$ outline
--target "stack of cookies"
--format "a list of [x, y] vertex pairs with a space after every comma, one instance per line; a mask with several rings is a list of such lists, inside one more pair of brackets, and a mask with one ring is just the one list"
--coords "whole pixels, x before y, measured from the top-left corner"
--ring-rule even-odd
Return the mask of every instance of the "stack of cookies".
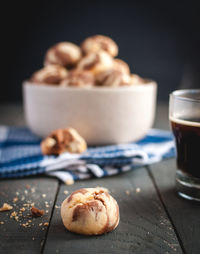
[[60, 42], [48, 49], [45, 55], [43, 68], [37, 71], [31, 76], [30, 81], [35, 84], [40, 85], [40, 84], [67, 87], [116, 87], [138, 85], [143, 83], [146, 81], [135, 74], [131, 74], [129, 66], [126, 62], [116, 57], [118, 54], [118, 46], [111, 38], [101, 35], [97, 35], [86, 38], [79, 46], [69, 42]]

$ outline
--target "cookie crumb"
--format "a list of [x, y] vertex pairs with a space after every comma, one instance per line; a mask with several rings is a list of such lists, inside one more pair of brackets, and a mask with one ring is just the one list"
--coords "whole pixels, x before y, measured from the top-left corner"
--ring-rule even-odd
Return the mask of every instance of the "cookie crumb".
[[2, 221], [0, 221], [0, 224], [3, 225], [5, 223]]
[[32, 205], [31, 211], [32, 215], [38, 217], [42, 217], [40, 216], [44, 215], [44, 210], [41, 210], [33, 206]]
[[61, 208], [61, 206], [55, 205], [55, 208]]
[[33, 236], [32, 238], [33, 242], [35, 239]]
[[128, 190], [126, 190], [126, 194], [129, 195], [130, 195], [130, 191]]
[[63, 193], [67, 195], [69, 192], [70, 191], [64, 190]]
[[42, 225], [47, 226], [50, 224], [47, 222], [46, 222]]
[[25, 210], [25, 208], [23, 207], [19, 209], [21, 210], [19, 211], [24, 212]]
[[136, 188], [136, 193], [142, 192], [141, 191], [141, 189], [140, 188]]
[[17, 213], [15, 211], [11, 213], [10, 218], [17, 216]]
[[21, 226], [26, 228], [30, 226], [28, 222], [21, 224]]
[[13, 206], [9, 205], [8, 203], [4, 203], [2, 207], [0, 208], [0, 212], [3, 211], [8, 211], [13, 209]]
[[14, 197], [16, 198], [13, 198], [13, 203], [16, 203], [18, 201], [18, 197]]
[[46, 196], [46, 194], [42, 194], [42, 197], [45, 198]]
[[73, 185], [74, 184], [74, 180], [73, 179], [69, 179], [65, 181], [65, 184], [68, 185]]

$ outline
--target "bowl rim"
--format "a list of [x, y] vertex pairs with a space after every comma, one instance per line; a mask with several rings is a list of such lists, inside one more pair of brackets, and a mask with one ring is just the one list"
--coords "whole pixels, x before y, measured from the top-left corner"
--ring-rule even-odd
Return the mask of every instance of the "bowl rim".
[[153, 80], [149, 79], [146, 79], [147, 82], [143, 84], [134, 85], [130, 86], [114, 87], [72, 87], [68, 87], [56, 86], [45, 84], [38, 84], [34, 82], [32, 82], [28, 80], [24, 80], [22, 83], [23, 87], [30, 87], [36, 89], [48, 90], [55, 91], [81, 91], [100, 92], [112, 92], [131, 91], [136, 91], [149, 89], [153, 87], [157, 88], [157, 82]]

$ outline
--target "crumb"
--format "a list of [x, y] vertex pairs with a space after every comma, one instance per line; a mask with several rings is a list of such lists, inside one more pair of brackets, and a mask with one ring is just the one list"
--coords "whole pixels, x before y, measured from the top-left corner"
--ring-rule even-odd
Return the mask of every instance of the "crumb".
[[32, 215], [38, 217], [42, 217], [40, 216], [44, 215], [44, 210], [41, 210], [33, 206], [32, 205], [31, 211]]
[[23, 207], [19, 209], [21, 210], [19, 211], [24, 212], [25, 210], [25, 208]]
[[27, 228], [29, 226], [30, 226], [28, 222], [24, 223], [20, 225]]
[[46, 210], [46, 213], [48, 213], [48, 210]]
[[13, 203], [16, 203], [18, 201], [18, 197], [14, 197], [16, 198], [13, 198]]
[[35, 204], [34, 202], [29, 205], [33, 206], [35, 205]]
[[19, 221], [19, 217], [17, 216], [16, 216], [13, 218], [17, 221]]
[[16, 192], [16, 195], [19, 196], [19, 192]]
[[33, 222], [31, 221], [33, 220], [28, 220], [29, 223]]
[[136, 193], [138, 193], [142, 190], [140, 188], [136, 188]]
[[45, 198], [46, 196], [46, 194], [42, 194], [42, 197]]
[[31, 192], [34, 193], [35, 193], [35, 188], [31, 188]]
[[32, 240], [35, 240], [34, 236], [33, 238], [32, 236]]
[[15, 211], [11, 213], [10, 218], [17, 216], [17, 213]]
[[0, 221], [0, 224], [4, 224], [4, 222], [2, 221]]
[[126, 194], [129, 195], [130, 193], [130, 191], [128, 190], [126, 190]]
[[39, 226], [42, 226], [42, 223], [40, 223]]
[[66, 195], [70, 192], [66, 190], [62, 191], [65, 193], [63, 194], [67, 194]]
[[21, 198], [21, 201], [24, 201], [25, 199], [25, 197], [23, 195]]
[[6, 203], [5, 202], [1, 208], [0, 207], [0, 212], [3, 211], [8, 211], [13, 209], [14, 208], [10, 205]]
[[27, 196], [28, 192], [27, 189], [26, 191], [25, 189], [24, 192]]
[[73, 179], [69, 179], [65, 181], [65, 184], [68, 185], [73, 185], [74, 184], [74, 180]]
[[55, 205], [55, 208], [61, 208], [61, 206], [59, 206]]
[[30, 189], [31, 186], [28, 184], [26, 186], [27, 189]]
[[50, 224], [47, 222], [46, 222], [42, 225], [47, 226]]

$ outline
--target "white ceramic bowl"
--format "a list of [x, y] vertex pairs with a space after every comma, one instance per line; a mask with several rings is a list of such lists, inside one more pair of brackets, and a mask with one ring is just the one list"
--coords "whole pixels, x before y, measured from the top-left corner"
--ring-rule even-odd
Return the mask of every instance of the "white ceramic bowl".
[[42, 137], [46, 137], [52, 130], [65, 127], [73, 127], [85, 138], [88, 144], [97, 145], [123, 143], [138, 140], [147, 133], [148, 129], [152, 127], [154, 120], [156, 103], [157, 85], [154, 81], [150, 81], [142, 85], [127, 87], [112, 88], [106, 87], [85, 88], [61, 87], [42, 85], [38, 85], [25, 81], [23, 84], [23, 92], [25, 116], [29, 128], [36, 134]]

